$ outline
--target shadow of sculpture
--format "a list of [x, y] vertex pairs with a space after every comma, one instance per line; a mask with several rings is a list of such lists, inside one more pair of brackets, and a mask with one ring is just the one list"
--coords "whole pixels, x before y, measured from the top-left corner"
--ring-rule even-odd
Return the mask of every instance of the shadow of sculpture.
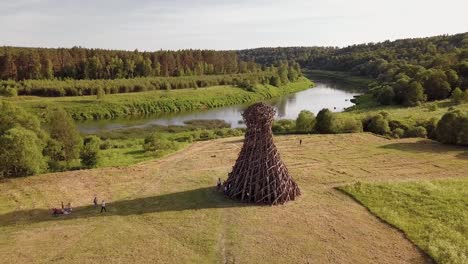
[[88, 205], [73, 208], [73, 212], [68, 215], [53, 216], [51, 209], [35, 209], [14, 211], [6, 214], [0, 215], [0, 225], [5, 226], [10, 225], [38, 223], [48, 221], [59, 221], [75, 219], [110, 216], [120, 216], [137, 215], [149, 213], [157, 213], [174, 211], [197, 210], [216, 208], [243, 207], [252, 205], [236, 202], [226, 198], [221, 192], [217, 192], [213, 186], [191, 190], [154, 196], [111, 202], [107, 202], [107, 212], [100, 213], [100, 206]]

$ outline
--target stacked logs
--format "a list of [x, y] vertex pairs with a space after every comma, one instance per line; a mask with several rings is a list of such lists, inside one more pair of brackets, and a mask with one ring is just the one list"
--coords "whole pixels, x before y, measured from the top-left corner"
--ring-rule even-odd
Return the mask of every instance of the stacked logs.
[[270, 106], [263, 103], [256, 103], [244, 111], [243, 115], [247, 128], [243, 145], [238, 158], [224, 185], [225, 194], [232, 199], [239, 200], [243, 202], [268, 204], [272, 205], [283, 204], [288, 201], [293, 200], [301, 194], [300, 190], [290, 175], [286, 167], [282, 161], [275, 145], [274, 145], [271, 127], [275, 114], [275, 110]]

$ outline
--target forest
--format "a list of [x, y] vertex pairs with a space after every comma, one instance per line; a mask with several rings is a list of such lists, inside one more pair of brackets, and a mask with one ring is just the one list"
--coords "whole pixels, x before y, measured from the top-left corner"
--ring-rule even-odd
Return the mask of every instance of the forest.
[[332, 47], [301, 47], [279, 48], [264, 48], [239, 51], [239, 57], [244, 60], [251, 60], [264, 65], [269, 65], [282, 60], [297, 61], [303, 68], [348, 72], [355, 75], [366, 76], [377, 80], [369, 86], [370, 92], [377, 101], [383, 105], [396, 104], [407, 106], [413, 106], [428, 101], [445, 99], [451, 96], [454, 91], [466, 91], [468, 87], [468, 32], [454, 35], [444, 35], [424, 38], [404, 39], [355, 45], [342, 48]]
[[254, 72], [259, 70], [259, 66], [254, 63], [239, 60], [237, 53], [233, 51], [196, 50], [163, 51], [149, 52], [92, 49], [78, 47], [68, 48], [37, 48], [3, 47], [0, 50], [0, 79], [7, 80], [56, 79], [116, 79], [155, 76], [185, 76], [211, 74], [225, 74]]

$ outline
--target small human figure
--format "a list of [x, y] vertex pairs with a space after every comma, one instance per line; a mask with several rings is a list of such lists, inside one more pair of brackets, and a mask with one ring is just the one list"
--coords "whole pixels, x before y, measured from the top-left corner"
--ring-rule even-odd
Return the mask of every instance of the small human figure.
[[67, 205], [67, 209], [70, 214], [72, 210], [72, 208], [71, 203], [70, 201]]
[[302, 145], [302, 139], [299, 140], [300, 145]]
[[62, 200], [61, 202], [61, 206], [62, 212], [64, 209], [64, 205]]
[[101, 205], [101, 209], [100, 213], [104, 212], [103, 211], [107, 212], [106, 207], [105, 199], [104, 201], [103, 199]]
[[222, 179], [218, 178], [217, 185], [217, 191], [219, 191], [221, 187], [221, 180]]
[[224, 185], [224, 194], [227, 194], [228, 190], [228, 186], [226, 185]]
[[93, 201], [95, 207], [99, 206], [98, 205], [98, 200], [96, 195], [95, 194]]

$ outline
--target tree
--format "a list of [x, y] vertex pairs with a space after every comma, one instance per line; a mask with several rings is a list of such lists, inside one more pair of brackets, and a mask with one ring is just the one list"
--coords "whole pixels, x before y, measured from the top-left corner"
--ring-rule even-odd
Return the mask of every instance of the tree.
[[426, 101], [426, 97], [424, 93], [424, 89], [422, 85], [418, 82], [416, 81], [412, 81], [405, 91], [403, 93], [403, 100], [402, 104], [406, 106], [415, 106], [420, 104], [421, 103]]
[[463, 91], [459, 88], [457, 86], [452, 92], [451, 99], [454, 105], [455, 104], [460, 104], [463, 100], [464, 102], [464, 95]]
[[96, 167], [99, 161], [99, 156], [101, 140], [96, 136], [88, 136], [84, 138], [83, 143], [83, 147], [80, 154], [81, 163], [86, 167], [91, 168]]
[[8, 130], [2, 135], [0, 137], [0, 161], [0, 177], [15, 177], [33, 175], [41, 172], [46, 169], [46, 165], [44, 157], [42, 153], [43, 146], [42, 142], [33, 131], [20, 127], [16, 127]]
[[79, 157], [80, 150], [82, 142], [80, 135], [73, 120], [71, 118], [62, 108], [57, 108], [53, 109], [48, 109], [47, 114], [47, 125], [50, 135], [51, 139], [56, 140], [61, 147], [60, 153], [56, 153], [52, 156], [60, 158], [56, 161], [66, 161], [67, 163]]
[[298, 132], [307, 133], [311, 133], [315, 125], [315, 117], [313, 113], [309, 111], [305, 110], [302, 110], [299, 114], [296, 120], [296, 128]]
[[447, 144], [451, 144], [468, 145], [468, 114], [467, 112], [463, 113], [463, 112], [459, 110], [448, 112], [442, 116], [441, 120], [437, 123], [436, 133], [438, 141]]
[[447, 77], [443, 71], [438, 69], [430, 70], [427, 78], [424, 84], [425, 93], [427, 94], [427, 99], [431, 101], [434, 100], [439, 100], [446, 99], [450, 95], [451, 89], [450, 85], [447, 81]]
[[320, 110], [316, 117], [315, 130], [320, 133], [323, 134], [335, 133], [335, 117], [333, 113], [328, 109], [324, 109]]
[[382, 88], [381, 89], [378, 95], [377, 99], [381, 105], [391, 105], [393, 102], [395, 95], [393, 88], [387, 85]]

